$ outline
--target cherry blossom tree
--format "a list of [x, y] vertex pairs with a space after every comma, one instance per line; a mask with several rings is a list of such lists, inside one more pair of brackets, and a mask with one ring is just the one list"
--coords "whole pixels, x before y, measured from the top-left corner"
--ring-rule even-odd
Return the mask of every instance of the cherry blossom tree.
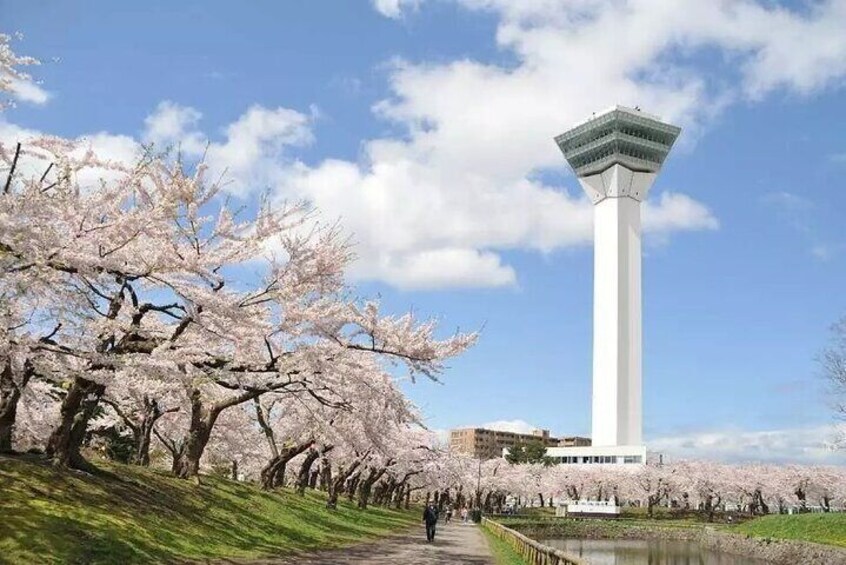
[[150, 449], [156, 424], [164, 415], [181, 410], [187, 410], [184, 395], [166, 375], [152, 374], [146, 371], [141, 372], [131, 367], [116, 373], [115, 377], [105, 390], [101, 401], [106, 407], [106, 417], [101, 419], [101, 426], [109, 426], [124, 430], [128, 430], [132, 437], [133, 453], [130, 462], [137, 465], [148, 466], [150, 462]]
[[[37, 65], [41, 64], [39, 60], [32, 57], [18, 55], [12, 48], [12, 41], [13, 37], [7, 34], [0, 33], [0, 95], [8, 93], [14, 93], [18, 84], [28, 82], [32, 80], [31, 76], [23, 70], [24, 67]], [[0, 111], [14, 103], [11, 100], [0, 99]], [[18, 33], [15, 38], [20, 39], [22, 36]]]
[[[109, 385], [126, 375], [155, 374], [185, 393], [191, 417], [173, 469], [179, 477], [195, 476], [215, 423], [223, 411], [268, 393], [281, 391], [340, 397], [351, 379], [367, 377], [360, 372], [342, 375], [332, 367], [352, 367], [362, 355], [402, 364], [414, 375], [437, 376], [445, 359], [464, 350], [476, 337], [468, 333], [440, 341], [434, 338], [435, 322], [418, 323], [413, 316], [382, 317], [375, 302], [361, 304], [346, 298], [342, 272], [352, 257], [339, 229], [310, 226], [298, 206], [276, 209], [265, 201], [252, 219], [239, 220], [219, 198], [220, 183], [206, 183], [203, 163], [187, 175], [181, 163], [150, 155], [133, 168], [97, 161], [90, 153], [77, 160], [67, 143], [38, 144], [44, 162], [60, 164], [54, 178], [45, 174], [20, 179], [4, 201], [5, 224], [0, 241], [7, 254], [19, 263], [14, 270], [29, 276], [42, 270], [62, 278], [60, 287], [76, 298], [62, 315], [61, 330], [39, 346], [38, 350], [65, 357], [71, 382], [63, 403], [60, 422], [48, 443], [48, 451], [60, 465], [80, 465], [79, 448], [89, 420]], [[111, 179], [82, 187], [80, 171], [87, 168], [109, 169]], [[264, 270], [251, 289], [240, 276], [247, 264]], [[147, 443], [151, 426], [140, 423], [139, 442]], [[148, 398], [146, 411], [160, 412], [159, 399]]]

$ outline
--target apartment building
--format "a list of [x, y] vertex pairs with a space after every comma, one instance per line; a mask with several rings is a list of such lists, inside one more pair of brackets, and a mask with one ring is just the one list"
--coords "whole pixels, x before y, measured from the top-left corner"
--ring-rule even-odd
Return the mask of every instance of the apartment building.
[[548, 430], [533, 430], [531, 434], [525, 434], [479, 428], [464, 428], [450, 431], [450, 449], [459, 452], [467, 453], [476, 458], [487, 459], [501, 456], [503, 448], [509, 448], [515, 445], [533, 442], [539, 442], [548, 447], [590, 445], [590, 439], [576, 436], [563, 438], [556, 438], [551, 436]]

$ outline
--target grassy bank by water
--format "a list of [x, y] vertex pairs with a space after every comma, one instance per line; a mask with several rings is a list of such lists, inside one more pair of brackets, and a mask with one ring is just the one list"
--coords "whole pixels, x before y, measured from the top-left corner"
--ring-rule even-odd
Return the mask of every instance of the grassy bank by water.
[[764, 516], [731, 528], [726, 528], [726, 531], [757, 537], [808, 541], [818, 543], [846, 547], [846, 513], [814, 513], [812, 514], [778, 515]]
[[634, 518], [604, 519], [594, 518], [582, 519], [547, 517], [529, 517], [518, 516], [514, 517], [499, 517], [495, 519], [504, 525], [520, 531], [539, 531], [548, 533], [550, 537], [579, 537], [588, 539], [621, 537], [622, 534], [640, 530], [670, 529], [675, 530], [687, 530], [699, 528], [703, 524], [687, 520], [681, 520]]
[[479, 526], [487, 540], [495, 561], [496, 565], [526, 565], [526, 561], [504, 541], [498, 538], [494, 535], [484, 526]]
[[335, 512], [325, 509], [322, 494], [310, 492], [304, 497], [288, 491], [269, 493], [260, 491], [257, 486], [214, 477], [202, 477], [201, 484], [175, 479], [161, 472], [131, 466], [100, 464], [102, 472], [96, 475], [57, 471], [42, 463], [0, 456], [0, 563], [137, 563], [219, 558], [250, 558], [286, 554], [294, 551], [341, 546], [391, 532], [417, 522], [417, 512], [398, 511], [375, 507], [362, 511], [344, 501]]
[[599, 539], [667, 537], [676, 539], [697, 537], [704, 527], [712, 527], [722, 532], [751, 537], [805, 541], [842, 547], [846, 547], [846, 513], [813, 513], [815, 514], [772, 515], [751, 519], [739, 524], [711, 524], [691, 519], [665, 519], [623, 518], [611, 520], [595, 519], [572, 519], [543, 516], [522, 516], [497, 518], [501, 523], [536, 539], [541, 538], [567, 537], [589, 539]]

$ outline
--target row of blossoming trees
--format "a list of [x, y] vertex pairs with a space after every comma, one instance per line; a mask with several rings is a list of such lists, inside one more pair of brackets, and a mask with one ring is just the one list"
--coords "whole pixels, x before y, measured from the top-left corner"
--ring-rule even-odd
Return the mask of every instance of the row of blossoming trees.
[[[339, 228], [317, 224], [303, 205], [285, 205], [265, 199], [253, 208], [234, 209], [221, 193], [222, 179], [206, 179], [206, 166], [148, 152], [134, 164], [107, 162], [77, 143], [54, 137], [0, 142], [0, 236], [0, 451], [39, 450], [58, 466], [87, 468], [84, 446], [124, 445], [126, 459], [137, 465], [166, 465], [181, 479], [223, 468], [235, 478], [255, 480], [268, 490], [281, 485], [325, 489], [330, 507], [343, 495], [360, 503], [407, 504], [413, 495], [456, 505], [501, 507], [509, 493], [541, 504], [554, 498], [619, 498], [652, 507], [672, 501], [712, 512], [726, 501], [741, 502], [757, 511], [796, 505], [843, 505], [843, 471], [805, 467], [729, 467], [703, 463], [629, 468], [513, 465], [499, 459], [481, 463], [438, 447], [432, 434], [418, 424], [419, 414], [394, 382], [398, 373], [436, 379], [445, 361], [473, 345], [475, 333], [437, 339], [435, 322], [381, 314], [377, 302], [358, 299], [344, 282], [343, 271], [353, 257]], [[14, 55], [7, 37], [0, 35], [0, 92], [25, 79], [19, 68], [34, 61]]]
[[781, 464], [725, 464], [706, 461], [685, 460], [661, 464], [654, 462], [644, 465], [551, 465], [532, 464], [512, 465], [502, 459], [489, 460], [481, 464], [452, 457], [452, 465], [460, 492], [478, 495], [480, 506], [493, 512], [505, 505], [508, 495], [519, 497], [523, 504], [542, 505], [564, 500], [607, 500], [622, 504], [635, 504], [647, 509], [649, 516], [659, 506], [700, 512], [711, 520], [716, 512], [731, 509], [756, 514], [785, 512], [791, 508], [799, 511], [813, 509], [828, 511], [846, 509], [846, 471], [843, 467]]
[[[150, 465], [151, 451], [168, 453], [173, 474], [182, 478], [196, 477], [202, 466], [225, 461], [242, 468], [233, 475], [255, 477], [266, 489], [284, 483], [289, 460], [300, 457], [295, 480], [300, 488], [320, 482], [329, 492], [332, 505], [343, 488], [357, 496], [364, 507], [377, 483], [384, 489], [378, 496], [399, 498], [411, 477], [422, 473], [435, 453], [430, 435], [419, 426], [416, 411], [394, 382], [397, 372], [436, 379], [447, 359], [464, 351], [477, 337], [471, 333], [437, 339], [435, 322], [383, 315], [377, 302], [358, 299], [344, 282], [343, 273], [352, 256], [339, 228], [317, 224], [302, 205], [286, 205], [265, 199], [252, 209], [233, 209], [221, 193], [222, 179], [206, 179], [206, 166], [148, 152], [133, 164], [109, 162], [74, 142], [51, 136], [0, 145], [0, 294], [0, 451], [42, 450], [57, 466], [87, 468], [83, 447], [106, 435], [131, 444], [131, 463]], [[6, 36], [0, 38], [0, 89], [11, 90], [15, 81], [26, 80], [19, 67], [34, 61], [15, 56]]]

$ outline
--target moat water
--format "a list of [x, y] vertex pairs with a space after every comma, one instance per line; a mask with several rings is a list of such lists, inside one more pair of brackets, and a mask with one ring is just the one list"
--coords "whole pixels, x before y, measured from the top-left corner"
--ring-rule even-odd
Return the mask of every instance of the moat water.
[[769, 561], [739, 556], [716, 551], [702, 547], [699, 543], [692, 541], [664, 540], [591, 540], [569, 539], [548, 539], [539, 541], [544, 544], [564, 551], [574, 556], [582, 557], [591, 565], [772, 565]]

